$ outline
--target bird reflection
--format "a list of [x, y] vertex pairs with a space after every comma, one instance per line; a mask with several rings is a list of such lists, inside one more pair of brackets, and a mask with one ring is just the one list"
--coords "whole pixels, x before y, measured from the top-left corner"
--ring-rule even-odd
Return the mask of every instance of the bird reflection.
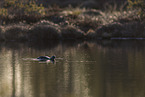
[[54, 65], [55, 61], [55, 60], [38, 60], [40, 64], [41, 63], [48, 63], [46, 64], [53, 63]]

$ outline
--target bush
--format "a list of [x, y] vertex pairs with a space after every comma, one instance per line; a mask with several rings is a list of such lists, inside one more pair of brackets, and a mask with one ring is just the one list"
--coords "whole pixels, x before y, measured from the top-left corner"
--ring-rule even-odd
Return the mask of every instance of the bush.
[[54, 27], [50, 25], [37, 25], [32, 28], [31, 29], [29, 32], [29, 37], [31, 40], [42, 41], [50, 41], [48, 40], [53, 39], [54, 40], [59, 39], [59, 31]]
[[41, 3], [39, 7], [36, 3], [37, 2], [30, 2], [26, 5], [25, 6], [25, 11], [24, 9], [25, 14], [29, 15], [33, 14], [31, 15], [37, 15], [44, 16], [45, 15], [45, 11], [43, 6], [42, 5]]
[[3, 7], [7, 9], [8, 9], [9, 14], [24, 15], [37, 15], [44, 16], [45, 15], [45, 11], [43, 6], [42, 5], [41, 3], [40, 5], [36, 4], [37, 3], [33, 0], [24, 1], [20, 0], [5, 0], [4, 3]]
[[3, 34], [4, 30], [3, 32], [3, 28], [4, 27], [0, 26], [0, 41], [3, 40], [4, 40], [4, 32]]
[[28, 39], [27, 36], [27, 29], [22, 27], [16, 26], [12, 27], [7, 28], [4, 34], [5, 38], [5, 40], [27, 40]]
[[63, 39], [82, 39], [84, 36], [83, 32], [84, 34], [84, 32], [79, 29], [76, 28], [72, 26], [67, 26], [61, 29], [61, 34]]
[[145, 1], [143, 0], [139, 0], [131, 1], [133, 0], [128, 0], [129, 6], [128, 7], [133, 9], [137, 9], [138, 10], [138, 14], [142, 17], [145, 17]]
[[0, 16], [7, 16], [8, 14], [8, 13], [7, 9], [3, 8], [1, 8], [0, 11]]

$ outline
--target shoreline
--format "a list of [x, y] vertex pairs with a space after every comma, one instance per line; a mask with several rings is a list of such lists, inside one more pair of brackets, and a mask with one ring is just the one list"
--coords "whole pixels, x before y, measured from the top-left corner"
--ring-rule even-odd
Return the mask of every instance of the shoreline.
[[103, 12], [100, 10], [90, 9], [86, 9], [74, 8], [72, 9], [65, 9], [55, 13], [53, 12], [49, 13], [49, 15], [44, 17], [30, 16], [16, 16], [12, 17], [12, 18], [8, 17], [3, 20], [6, 24], [0, 25], [0, 40], [5, 41], [42, 41], [46, 42], [50, 40], [87, 40], [108, 39], [145, 39], [145, 18], [142, 19], [136, 16], [136, 10], [116, 11], [109, 13], [111, 12]]
[[[124, 28], [120, 26], [118, 28], [118, 24], [115, 24], [114, 25], [110, 27], [111, 26], [103, 26], [95, 31], [93, 30], [89, 30], [87, 33], [83, 31], [72, 26], [61, 27], [52, 25], [48, 24], [42, 25], [43, 24], [39, 25], [39, 24], [34, 26], [18, 25], [14, 25], [3, 27], [5, 26], [0, 26], [0, 40], [7, 41], [41, 41], [58, 40], [90, 40], [107, 39], [123, 39], [121, 40], [128, 39], [145, 39], [145, 31], [143, 30], [142, 31], [142, 32], [137, 31], [137, 29], [141, 30], [139, 28], [135, 29], [128, 29], [130, 30], [129, 32], [127, 28]], [[142, 27], [142, 29], [144, 29], [145, 29], [145, 28]], [[117, 25], [117, 27], [115, 26]], [[134, 26], [135, 28], [135, 25]]]

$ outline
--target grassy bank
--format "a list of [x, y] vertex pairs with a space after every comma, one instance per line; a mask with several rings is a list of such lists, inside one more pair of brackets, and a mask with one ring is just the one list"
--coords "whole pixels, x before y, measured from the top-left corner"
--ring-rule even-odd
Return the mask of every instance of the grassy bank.
[[40, 14], [40, 13], [36, 15], [30, 14], [29, 15], [25, 14], [17, 14], [1, 15], [0, 37], [0, 40], [7, 41], [15, 40], [24, 41], [44, 41], [55, 40], [76, 39], [82, 39], [80, 40], [87, 39], [102, 39], [119, 38], [132, 37], [141, 38], [145, 38], [145, 19], [141, 17], [137, 14], [138, 10], [129, 9], [123, 10], [113, 10], [115, 9], [104, 11], [94, 9], [78, 8], [80, 7], [75, 8], [71, 7], [63, 8], [55, 7], [51, 7], [46, 9], [45, 10], [45, 14]]

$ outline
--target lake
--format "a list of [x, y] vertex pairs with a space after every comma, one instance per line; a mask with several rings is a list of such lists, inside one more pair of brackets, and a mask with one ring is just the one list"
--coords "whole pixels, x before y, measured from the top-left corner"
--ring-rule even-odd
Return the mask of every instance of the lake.
[[[45, 43], [36, 43], [29, 42], [24, 43], [10, 42], [2, 42], [0, 45], [0, 97], [145, 97], [145, 40], [108, 40], [86, 41], [70, 41], [52, 41]], [[55, 55], [57, 59], [53, 62], [49, 61], [42, 61], [34, 60], [38, 57], [44, 55], [50, 56]]]

